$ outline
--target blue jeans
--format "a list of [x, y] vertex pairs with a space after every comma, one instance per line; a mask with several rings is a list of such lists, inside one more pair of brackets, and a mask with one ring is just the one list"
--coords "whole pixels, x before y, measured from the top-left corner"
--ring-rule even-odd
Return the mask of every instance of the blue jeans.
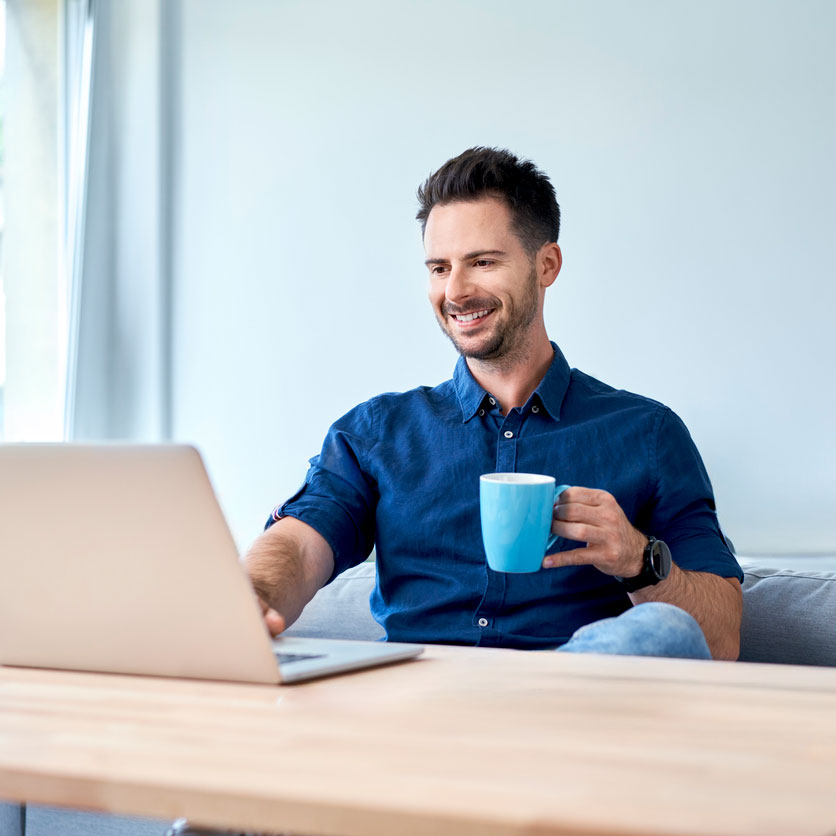
[[561, 652], [653, 656], [699, 659], [712, 659], [711, 654], [701, 628], [691, 615], [676, 606], [660, 602], [649, 602], [634, 606], [619, 616], [600, 620], [584, 626], [577, 630], [567, 643], [556, 649]]

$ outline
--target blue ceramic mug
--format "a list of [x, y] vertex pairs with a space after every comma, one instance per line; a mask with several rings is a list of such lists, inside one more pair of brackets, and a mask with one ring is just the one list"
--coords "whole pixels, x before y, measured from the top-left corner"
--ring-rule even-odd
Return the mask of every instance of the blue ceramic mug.
[[483, 542], [489, 567], [496, 571], [510, 573], [536, 572], [540, 569], [544, 557], [559, 538], [551, 533], [554, 503], [568, 485], [555, 486], [555, 478], [546, 475], [522, 473], [493, 473], [480, 476], [480, 505]]

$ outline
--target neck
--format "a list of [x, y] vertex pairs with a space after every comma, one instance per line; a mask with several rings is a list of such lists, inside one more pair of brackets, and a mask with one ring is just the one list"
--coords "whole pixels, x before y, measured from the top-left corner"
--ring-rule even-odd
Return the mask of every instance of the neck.
[[521, 407], [526, 403], [545, 375], [554, 358], [554, 351], [545, 333], [542, 339], [511, 356], [492, 360], [479, 360], [472, 358], [467, 358], [468, 367], [476, 381], [497, 399], [503, 414], [507, 414], [510, 409]]

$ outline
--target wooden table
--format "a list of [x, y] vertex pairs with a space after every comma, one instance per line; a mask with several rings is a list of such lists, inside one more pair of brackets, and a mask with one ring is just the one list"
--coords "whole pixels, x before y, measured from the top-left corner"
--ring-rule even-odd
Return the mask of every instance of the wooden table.
[[0, 668], [0, 798], [173, 819], [183, 816], [204, 824], [254, 830], [361, 836], [553, 834], [690, 834], [823, 836], [836, 833], [836, 670], [497, 650], [429, 647], [421, 660], [301, 685], [268, 687]]

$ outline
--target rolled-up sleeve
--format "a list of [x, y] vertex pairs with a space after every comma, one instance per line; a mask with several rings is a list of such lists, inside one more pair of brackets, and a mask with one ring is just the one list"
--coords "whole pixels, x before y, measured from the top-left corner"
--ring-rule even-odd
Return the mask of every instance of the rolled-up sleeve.
[[334, 552], [335, 570], [330, 581], [344, 570], [360, 563], [368, 557], [375, 543], [375, 518], [378, 496], [376, 481], [368, 470], [368, 453], [376, 439], [373, 401], [357, 407], [333, 424], [327, 434], [320, 454], [311, 459], [305, 482], [295, 494], [275, 509], [267, 523], [267, 527], [280, 518], [290, 516], [305, 522], [325, 538]]
[[686, 427], [679, 417], [668, 408], [662, 408], [657, 417], [656, 442], [651, 451], [651, 468], [656, 472], [649, 533], [669, 544], [674, 562], [682, 569], [707, 572], [743, 580], [743, 572], [724, 540], [718, 521], [712, 486], [702, 459]]

